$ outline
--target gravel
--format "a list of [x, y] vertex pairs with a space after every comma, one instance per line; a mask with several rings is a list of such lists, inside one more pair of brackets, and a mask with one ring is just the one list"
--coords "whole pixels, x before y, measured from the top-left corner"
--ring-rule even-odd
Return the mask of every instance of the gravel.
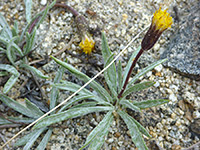
[[[165, 98], [171, 99], [168, 104], [145, 110], [140, 114], [131, 113], [149, 132], [153, 137], [150, 139], [144, 138], [148, 145], [153, 148], [153, 143], [157, 148], [172, 149], [179, 149], [184, 147], [188, 147], [196, 143], [200, 140], [198, 121], [200, 117], [200, 82], [183, 76], [161, 65], [160, 65], [139, 79], [141, 82], [149, 80], [156, 82], [155, 86], [141, 92], [133, 93], [129, 98], [137, 100]], [[164, 1], [148, 1], [144, 0], [140, 1], [120, 0], [112, 1], [97, 1], [93, 0], [89, 2], [82, 0], [66, 1], [69, 6], [71, 6], [87, 18], [92, 28], [97, 27], [105, 32], [107, 37], [110, 48], [115, 54], [119, 53], [133, 37], [145, 27], [150, 24], [152, 14], [161, 6], [163, 8], [169, 8], [168, 12], [176, 19], [176, 15], [173, 8], [178, 6], [180, 18], [187, 14], [186, 9], [191, 8], [197, 0], [193, 0], [189, 1], [181, 0], [174, 1], [170, 0]], [[39, 46], [32, 55], [32, 60], [43, 59], [50, 55], [54, 54], [60, 50], [65, 46], [73, 39], [70, 47], [67, 51], [73, 53], [76, 57], [72, 56], [67, 52], [61, 54], [58, 58], [67, 58], [71, 64], [82, 71], [87, 73], [93, 76], [102, 69], [100, 55], [100, 49], [97, 47], [90, 57], [80, 52], [80, 49], [78, 45], [81, 39], [78, 34], [72, 15], [68, 12], [60, 8], [50, 10], [50, 16], [44, 22], [37, 33], [37, 43]], [[53, 129], [53, 133], [46, 149], [67, 150], [75, 150], [81, 147], [84, 143], [88, 135], [92, 130], [102, 119], [104, 115], [103, 113], [94, 113], [79, 118], [68, 120], [58, 124], [58, 127]], [[105, 143], [101, 149], [124, 150], [133, 150], [135, 147], [131, 140], [130, 134], [124, 122], [120, 121], [120, 125], [115, 120], [112, 125]], [[164, 51], [169, 43], [169, 39], [175, 34], [177, 29], [181, 24], [176, 20], [172, 28], [164, 32], [160, 39], [153, 49], [145, 53], [140, 59], [133, 74], [139, 72], [142, 68], [159, 59], [162, 51]], [[19, 29], [23, 28], [25, 24], [25, 8], [22, 0], [8, 0], [0, 2], [0, 10], [7, 20], [9, 24], [13, 24], [14, 20], [19, 20]], [[130, 56], [135, 49], [139, 46], [143, 36], [144, 32], [125, 52], [121, 58], [123, 67], [125, 67]], [[58, 67], [52, 60], [40, 68], [40, 69], [53, 78]], [[23, 128], [0, 129], [1, 134], [6, 141]], [[33, 13], [38, 12], [48, 2], [45, 0], [33, 2]], [[76, 82], [80, 82], [73, 78], [70, 74], [66, 73], [64, 78]], [[90, 63], [94, 58], [98, 58], [98, 65], [94, 65]], [[60, 102], [67, 97], [69, 93], [62, 93]], [[0, 108], [4, 113], [8, 108], [1, 103]], [[13, 142], [21, 137], [18, 137], [5, 149], [13, 149]], [[95, 41], [97, 41], [97, 45], [100, 39], [99, 35], [94, 34]], [[46, 92], [48, 96], [50, 87], [47, 84]], [[196, 127], [194, 131], [190, 127], [191, 125]], [[0, 145], [4, 143], [0, 137]], [[88, 13], [87, 9], [95, 13]], [[6, 114], [9, 115], [13, 114], [8, 111]], [[62, 124], [66, 128], [59, 128]], [[21, 136], [29, 132], [25, 131]], [[102, 79], [102, 75], [101, 77], [97, 79]], [[15, 149], [22, 149], [20, 147]]]

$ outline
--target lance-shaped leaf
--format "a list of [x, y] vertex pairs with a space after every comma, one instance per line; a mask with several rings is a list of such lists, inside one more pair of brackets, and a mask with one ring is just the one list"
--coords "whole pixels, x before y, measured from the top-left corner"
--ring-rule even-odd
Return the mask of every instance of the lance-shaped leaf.
[[137, 121], [132, 117], [129, 118], [133, 121], [134, 121], [135, 124], [138, 128], [140, 132], [150, 138], [151, 136], [145, 128]]
[[16, 82], [19, 76], [19, 73], [16, 69], [16, 68], [10, 65], [4, 64], [0, 64], [0, 70], [5, 70], [13, 75], [11, 75], [11, 76], [4, 86], [3, 93], [7, 93], [12, 87]]
[[19, 72], [15, 69], [16, 68], [10, 65], [4, 64], [0, 64], [0, 70], [5, 70], [12, 74], [16, 75], [17, 77], [19, 74]]
[[24, 51], [24, 55], [28, 54], [32, 49], [34, 47], [35, 41], [36, 35], [35, 37], [36, 33], [36, 28], [34, 28], [34, 30], [32, 34], [29, 34], [27, 31], [26, 36], [26, 45]]
[[127, 100], [126, 99], [122, 99], [122, 101], [121, 99], [119, 103], [126, 108], [128, 108], [132, 110], [137, 112], [141, 112], [140, 108], [136, 106]]
[[24, 0], [24, 1], [26, 8], [26, 21], [29, 23], [31, 20], [31, 16], [32, 4], [32, 0]]
[[85, 143], [81, 148], [80, 150], [81, 150], [87, 146], [89, 145], [89, 148], [87, 149], [95, 150], [99, 150], [103, 144], [105, 140], [105, 138], [107, 135], [111, 124], [113, 120], [113, 118], [112, 111], [109, 111], [104, 118], [93, 130], [88, 136]]
[[19, 76], [13, 75], [11, 75], [11, 76], [4, 86], [3, 91], [4, 94], [8, 93], [10, 89], [11, 89], [16, 82]]
[[[19, 123], [31, 123], [35, 120], [34, 119], [22, 117], [7, 117], [8, 119]], [[7, 124], [13, 124], [13, 122], [11, 122], [5, 119], [0, 117], [0, 125]]]
[[71, 105], [76, 103], [82, 100], [86, 99], [90, 99], [95, 98], [95, 96], [89, 95], [78, 95], [76, 96], [71, 99], [62, 107], [61, 108], [58, 112], [59, 112], [63, 111], [71, 106]]
[[139, 46], [136, 51], [134, 51], [129, 60], [124, 70], [123, 75], [123, 85], [125, 81], [129, 71], [134, 59], [137, 55], [139, 52], [141, 48], [141, 46]]
[[[109, 67], [105, 72], [104, 70], [104, 77], [109, 88], [113, 96], [113, 97], [117, 98], [117, 87], [113, 87], [116, 85], [112, 83], [114, 82], [112, 81], [113, 79], [112, 80], [110, 79], [115, 77], [113, 76], [116, 76], [116, 72], [113, 74], [109, 74], [109, 70], [108, 72]], [[106, 62], [105, 65], [106, 67], [109, 63], [110, 65], [110, 63], [113, 59], [113, 55], [111, 55]]]
[[44, 114], [35, 104], [31, 102], [26, 98], [25, 97], [26, 107], [30, 110], [32, 110], [30, 111], [38, 117], [42, 116]]
[[38, 28], [40, 24], [44, 21], [50, 9], [55, 5], [56, 1], [57, 0], [55, 0], [50, 4], [51, 5], [47, 4], [46, 8], [43, 12], [41, 17], [37, 23], [36, 26], [36, 28]]
[[147, 88], [152, 86], [154, 83], [155, 82], [149, 81], [147, 82], [139, 83], [134, 85], [127, 88], [126, 89], [122, 95], [122, 97], [125, 97], [133, 92], [136, 92]]
[[[54, 108], [56, 104], [58, 98], [59, 92], [58, 88], [54, 87], [52, 87], [50, 99], [50, 110]], [[59, 83], [60, 83], [60, 81], [62, 78], [64, 72], [64, 68], [61, 66], [56, 74], [56, 75], [54, 79], [54, 84]]]
[[[23, 56], [23, 54], [20, 48], [19, 49], [19, 45], [18, 47], [14, 42], [12, 45], [12, 46], [18, 53], [20, 56]], [[10, 40], [5, 39], [5, 38], [0, 36], [0, 43], [2, 43], [7, 46], [8, 45]]]
[[34, 27], [38, 28], [38, 27], [44, 20], [49, 10], [50, 9], [55, 5], [56, 1], [57, 0], [55, 0], [49, 5], [47, 5], [45, 9], [41, 11], [33, 17], [29, 24], [26, 25], [26, 26], [22, 32], [21, 36], [20, 37], [20, 41], [22, 41], [24, 36], [24, 35], [30, 27], [31, 25], [32, 27], [34, 21], [36, 24], [36, 26]]
[[85, 107], [93, 107], [97, 105], [99, 103], [95, 102], [83, 102], [80, 104], [78, 104], [72, 107], [72, 108]]
[[47, 146], [48, 142], [49, 141], [52, 134], [53, 129], [49, 129], [46, 133], [39, 145], [37, 146], [36, 150], [45, 150], [46, 146]]
[[7, 48], [6, 53], [9, 60], [14, 67], [15, 65], [15, 63], [14, 62], [16, 58], [16, 54], [14, 52], [13, 46], [12, 46], [15, 40], [16, 41], [19, 37], [16, 36], [12, 38], [9, 42], [7, 46]]
[[[111, 61], [113, 60], [113, 56], [111, 51], [110, 50], [107, 42], [106, 37], [104, 32], [102, 32], [102, 54], [104, 61], [105, 62], [104, 67], [108, 66]], [[112, 85], [111, 87], [115, 90], [113, 91], [117, 92], [117, 79], [116, 70], [115, 63], [114, 63], [103, 73], [106, 74], [107, 74], [107, 77], [106, 81], [107, 79], [107, 83], [109, 79], [109, 84], [113, 84]]]
[[153, 99], [155, 100], [150, 100], [136, 101], [132, 101], [131, 103], [136, 106], [140, 108], [141, 109], [149, 108], [154, 107], [159, 105], [164, 104], [169, 102], [169, 100], [165, 99]]
[[155, 62], [141, 70], [139, 73], [134, 76], [128, 84], [127, 87], [129, 87], [137, 80], [143, 75], [157, 66], [161, 64], [166, 61], [167, 61], [167, 59], [163, 59], [161, 60], [160, 60], [156, 62]]
[[43, 73], [39, 70], [34, 67], [30, 66], [26, 64], [24, 64], [20, 65], [20, 66], [27, 69], [31, 71], [36, 75], [41, 78], [46, 79], [50, 77], [43, 75]]
[[52, 124], [66, 120], [70, 118], [74, 118], [88, 114], [93, 112], [97, 112], [113, 110], [113, 107], [105, 106], [97, 106], [95, 107], [84, 107], [72, 108], [66, 111], [54, 114], [46, 117], [42, 119], [35, 124], [33, 128], [34, 128], [34, 129], [43, 127], [48, 126]]
[[6, 21], [6, 20], [2, 14], [0, 12], [0, 26], [5, 29], [7, 36], [5, 36], [9, 39], [13, 38], [12, 37], [12, 33], [8, 24]]
[[[70, 91], [75, 92], [81, 88], [82, 87], [78, 85], [71, 82], [66, 81], [62, 81], [62, 83], [54, 84], [53, 83], [53, 87], [58, 88], [60, 90], [66, 90]], [[99, 103], [106, 105], [110, 105], [111, 104], [105, 101], [101, 98], [99, 97], [95, 94], [91, 92], [85, 88], [83, 88], [78, 94], [86, 98], [87, 97], [89, 96], [89, 98], [98, 102]]]
[[48, 128], [40, 128], [42, 129], [37, 129], [32, 131], [28, 134], [19, 139], [14, 145], [15, 147], [25, 145], [25, 146], [23, 150], [29, 150], [35, 141], [40, 135], [41, 133], [47, 129]]
[[117, 69], [118, 77], [118, 91], [119, 93], [122, 87], [122, 83], [123, 79], [122, 74], [122, 66], [121, 61], [119, 61]]
[[130, 132], [130, 133], [132, 140], [138, 149], [139, 150], [148, 150], [147, 146], [146, 146], [142, 136], [137, 126], [134, 121], [133, 121], [131, 116], [129, 116], [126, 112], [119, 110], [118, 109], [118, 114], [119, 114], [126, 124]]
[[[52, 56], [51, 56], [56, 62], [65, 68], [79, 79], [85, 82], [89, 82], [88, 81], [92, 79], [75, 68], [71, 65], [64, 62]], [[92, 81], [89, 85], [96, 91], [99, 96], [100, 97], [105, 101], [112, 101], [112, 98], [106, 90], [99, 84], [95, 81]]]
[[15, 19], [14, 24], [14, 25], [11, 30], [12, 32], [13, 37], [16, 36], [18, 36], [19, 31], [18, 27], [18, 23]]
[[26, 116], [33, 118], [37, 118], [41, 116], [41, 112], [38, 111], [37, 113], [35, 108], [38, 107], [33, 104], [34, 103], [28, 102], [28, 107], [25, 106], [19, 103], [7, 96], [6, 95], [0, 94], [0, 100], [5, 104], [16, 111]]
[[[53, 86], [58, 88], [59, 89], [64, 90], [68, 90], [74, 92], [76, 92], [79, 88], [80, 90], [81, 86], [72, 82], [66, 81], [61, 81], [61, 83], [54, 84]], [[81, 90], [78, 94], [85, 95], [94, 95], [94, 94], [85, 88]]]
[[5, 49], [1, 47], [0, 46], [0, 50], [1, 54], [5, 54], [6, 53], [6, 49]]

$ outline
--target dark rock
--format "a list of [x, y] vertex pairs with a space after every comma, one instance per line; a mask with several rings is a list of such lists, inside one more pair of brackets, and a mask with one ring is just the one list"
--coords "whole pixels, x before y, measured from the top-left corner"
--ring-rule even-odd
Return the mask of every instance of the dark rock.
[[180, 29], [172, 39], [169, 45], [165, 51], [161, 54], [161, 59], [166, 58], [168, 58], [168, 61], [163, 65], [170, 68], [175, 71], [177, 71], [181, 74], [193, 79], [198, 80], [200, 80], [200, 2], [198, 2], [198, 4], [194, 6], [187, 17], [184, 17], [180, 24]]
[[159, 146], [158, 142], [157, 142], [153, 139], [151, 140], [146, 144], [148, 144], [148, 148], [151, 150], [165, 150], [160, 146]]
[[199, 119], [195, 119], [190, 125], [190, 129], [192, 136], [192, 137], [197, 136], [198, 136], [199, 139], [200, 137], [200, 125], [199, 127], [200, 123], [200, 117]]

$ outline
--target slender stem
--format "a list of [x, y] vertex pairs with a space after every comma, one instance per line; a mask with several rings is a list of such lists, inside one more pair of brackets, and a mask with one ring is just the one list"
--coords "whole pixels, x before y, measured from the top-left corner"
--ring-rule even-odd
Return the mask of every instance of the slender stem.
[[57, 3], [53, 6], [56, 7], [61, 7], [66, 8], [69, 12], [73, 14], [74, 18], [75, 17], [79, 15], [79, 13], [71, 7], [65, 4], [61, 3]]
[[137, 61], [142, 54], [143, 53], [143, 49], [141, 48], [139, 52], [133, 61], [133, 62], [127, 75], [125, 82], [121, 91], [118, 95], [118, 98], [122, 98], [121, 97], [123, 93], [126, 88], [127, 85], [133, 69], [134, 68]]

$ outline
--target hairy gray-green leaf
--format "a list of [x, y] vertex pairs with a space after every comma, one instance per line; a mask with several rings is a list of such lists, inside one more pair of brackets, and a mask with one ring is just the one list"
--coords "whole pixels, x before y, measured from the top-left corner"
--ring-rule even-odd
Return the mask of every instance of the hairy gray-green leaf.
[[134, 76], [128, 84], [127, 87], [129, 87], [137, 80], [143, 75], [157, 66], [166, 61], [167, 61], [167, 59], [163, 59], [161, 60], [160, 60], [151, 64], [140, 71], [139, 73]]
[[34, 28], [34, 32], [33, 30], [32, 34], [29, 34], [27, 31], [26, 36], [26, 46], [24, 51], [24, 55], [25, 55], [31, 51], [34, 46], [35, 42], [36, 35], [35, 37], [36, 33], [36, 28]]
[[[54, 84], [53, 86], [58, 88], [59, 89], [64, 90], [68, 90], [74, 92], [76, 92], [79, 88], [80, 90], [81, 86], [77, 84], [67, 81], [63, 81], [60, 83]], [[94, 94], [85, 88], [81, 90], [78, 94], [85, 95], [94, 95]]]
[[75, 104], [75, 103], [85, 99], [92, 99], [96, 97], [92, 95], [78, 95], [76, 96], [71, 99], [65, 104], [64, 104], [63, 108], [62, 106], [61, 109], [57, 112], [60, 112], [68, 108], [73, 104]]
[[39, 145], [37, 146], [36, 150], [45, 150], [46, 147], [48, 142], [50, 139], [53, 129], [49, 129], [46, 133]]
[[[65, 68], [74, 75], [81, 80], [85, 81], [83, 82], [87, 82], [92, 79], [90, 78], [86, 75], [76, 69], [71, 65], [64, 62], [52, 56], [51, 56], [56, 62]], [[89, 85], [96, 91], [99, 96], [100, 97], [105, 101], [112, 101], [112, 98], [106, 90], [99, 84], [95, 81], [92, 81]]]
[[24, 147], [23, 150], [30, 150], [30, 149], [39, 136], [48, 128], [43, 128], [41, 129], [40, 129], [31, 137], [30, 138]]
[[30, 50], [29, 51], [30, 45], [30, 40], [31, 36], [27, 31], [26, 33], [26, 39], [25, 37], [26, 41], [26, 44], [24, 50], [24, 55], [26, 55]]
[[13, 75], [11, 75], [11, 76], [4, 86], [3, 93], [6, 93], [10, 90], [17, 80], [19, 76], [19, 72], [15, 69], [16, 68], [10, 65], [4, 64], [0, 64], [0, 70], [5, 70]]
[[100, 149], [104, 142], [109, 130], [109, 128], [113, 120], [113, 118], [112, 111], [109, 111], [103, 119], [90, 133], [87, 138], [85, 143], [80, 150], [84, 148], [88, 145], [90, 144], [89, 149], [90, 150], [96, 150]]
[[12, 66], [7, 64], [0, 64], [0, 70], [5, 70], [10, 73], [16, 76], [19, 76], [19, 72], [17, 71], [15, 67]]
[[[18, 47], [14, 42], [12, 45], [12, 46], [18, 53], [20, 56], [23, 56], [23, 54], [20, 48], [19, 49], [19, 45]], [[4, 37], [0, 37], [0, 42], [4, 44], [6, 47], [8, 45], [10, 40], [5, 39]]]
[[139, 46], [136, 51], [134, 51], [129, 60], [124, 70], [123, 75], [123, 84], [124, 84], [129, 71], [134, 59], [137, 55], [139, 52], [141, 48], [141, 46]]
[[5, 53], [4, 54], [6, 53], [6, 49], [5, 49], [1, 47], [0, 46], [0, 50], [1, 54]]
[[13, 86], [16, 82], [19, 76], [18, 74], [18, 76], [14, 75], [11, 75], [11, 76], [4, 86], [3, 91], [4, 94], [8, 93], [9, 91]]
[[98, 106], [94, 107], [86, 107], [80, 108], [82, 107], [70, 109], [66, 111], [54, 114], [46, 117], [42, 119], [35, 124], [33, 128], [34, 128], [34, 129], [43, 127], [48, 126], [52, 124], [66, 120], [70, 118], [74, 118], [88, 114], [93, 112], [97, 112], [113, 110], [113, 107], [105, 106]]
[[28, 23], [31, 21], [31, 16], [32, 4], [32, 0], [24, 0], [24, 1], [26, 8], [26, 19]]
[[[110, 50], [107, 42], [106, 37], [103, 31], [102, 33], [102, 55], [105, 63], [104, 66], [105, 68], [113, 59], [112, 52]], [[104, 73], [106, 73], [111, 84], [112, 84], [112, 87], [116, 93], [117, 91], [117, 82], [116, 67], [114, 62]]]
[[[50, 98], [50, 110], [54, 108], [56, 104], [58, 98], [59, 92], [58, 88], [54, 87], [52, 87]], [[61, 66], [56, 74], [55, 78], [54, 79], [54, 84], [57, 83], [59, 83], [62, 78], [64, 72], [64, 68]]]
[[[23, 123], [31, 123], [35, 120], [34, 119], [22, 117], [6, 117], [10, 120], [12, 120], [16, 122]], [[11, 122], [5, 119], [0, 117], [0, 124], [13, 124], [13, 122]]]
[[39, 117], [38, 114], [37, 114], [33, 111], [21, 104], [7, 96], [2, 94], [0, 94], [0, 100], [5, 104], [16, 111], [25, 115], [26, 116], [33, 118], [37, 118]]
[[120, 60], [119, 60], [117, 68], [118, 74], [117, 78], [118, 76], [118, 93], [119, 93], [122, 87], [122, 78], [123, 80], [122, 75], [122, 65]]
[[43, 73], [39, 70], [34, 67], [30, 66], [26, 64], [24, 64], [20, 65], [20, 66], [27, 69], [31, 71], [36, 75], [41, 78], [46, 79], [50, 77], [43, 75]]
[[45, 10], [40, 11], [39, 13], [35, 15], [32, 19], [26, 26], [23, 30], [21, 36], [20, 37], [20, 41], [22, 41], [24, 36], [24, 35], [33, 23], [33, 22], [37, 22], [36, 27], [34, 28], [38, 28], [38, 27], [42, 22], [44, 20], [49, 9], [53, 7], [56, 2], [56, 0], [54, 0], [51, 4], [46, 6]]
[[26, 107], [30, 110], [31, 110], [32, 113], [35, 114], [35, 118], [38, 118], [44, 114], [35, 104], [31, 102], [27, 99], [25, 98], [26, 103]]
[[72, 108], [85, 107], [93, 107], [97, 105], [99, 103], [95, 102], [83, 102], [80, 104], [78, 104], [72, 107]]
[[126, 89], [122, 95], [122, 97], [125, 97], [133, 92], [136, 92], [147, 88], [152, 86], [154, 83], [155, 82], [149, 81], [147, 82], [139, 83], [132, 86], [126, 88]]
[[129, 116], [126, 112], [119, 110], [118, 111], [119, 114], [126, 124], [130, 132], [130, 134], [132, 138], [132, 140], [138, 149], [139, 150], [148, 150], [147, 146], [146, 146], [141, 134], [137, 126], [134, 121], [133, 121], [131, 116]]
[[4, 76], [8, 76], [8, 72], [4, 71], [0, 71], [0, 77]]
[[0, 26], [5, 29], [7, 36], [8, 39], [11, 39], [12, 37], [12, 33], [8, 24], [6, 20], [2, 14], [0, 12]]
[[[71, 82], [65, 81], [61, 81], [64, 83], [55, 84], [52, 86], [58, 88], [60, 90], [68, 90], [74, 92], [75, 92], [81, 88], [82, 87], [78, 85]], [[79, 95], [86, 96], [90, 96], [90, 99], [92, 99], [102, 104], [106, 105], [110, 105], [111, 104], [107, 102], [102, 99], [96, 95], [85, 88], [84, 88], [79, 92], [78, 93]]]
[[48, 128], [40, 128], [42, 129], [37, 129], [32, 131], [28, 134], [24, 136], [18, 140], [17, 141], [14, 145], [15, 147], [24, 145], [30, 141], [30, 138], [32, 141], [32, 138], [39, 135], [46, 129]]
[[15, 63], [14, 62], [16, 58], [16, 53], [15, 55], [14, 50], [12, 46], [15, 40], [17, 40], [19, 37], [16, 36], [12, 38], [9, 42], [7, 46], [7, 50], [6, 53], [8, 58], [11, 63], [11, 64], [15, 66]]
[[51, 5], [47, 4], [46, 8], [42, 14], [41, 18], [40, 19], [37, 23], [36, 28], [40, 27], [39, 26], [44, 20], [45, 19], [48, 12], [55, 4], [56, 2], [56, 0], [55, 0], [50, 4]]
[[[19, 30], [18, 27], [18, 23], [15, 19], [14, 24], [14, 25], [11, 30], [12, 32], [13, 37], [16, 36], [20, 36], [18, 34]], [[19, 41], [18, 40], [18, 42], [19, 42]]]
[[135, 121], [134, 122], [138, 128], [140, 132], [150, 138], [151, 136], [145, 128], [138, 122], [133, 118], [131, 117], [129, 118], [133, 120], [131, 121]]
[[[113, 73], [114, 69], [112, 72], [112, 70], [108, 71], [109, 69], [109, 68], [105, 71], [104, 72], [104, 77], [109, 88], [113, 96], [113, 97], [117, 98], [117, 88], [117, 84], [115, 84], [114, 85], [113, 80], [112, 77], [113, 79], [115, 75], [116, 77], [116, 69], [114, 74], [114, 71]], [[113, 59], [113, 55], [115, 54], [110, 55], [110, 56], [106, 62], [105, 65], [106, 67]], [[114, 87], [115, 85], [116, 87]]]
[[122, 101], [121, 99], [119, 103], [126, 108], [128, 108], [132, 109], [132, 110], [137, 112], [141, 112], [139, 107], [136, 106], [127, 100], [122, 99]]
[[142, 109], [154, 107], [159, 105], [164, 104], [169, 102], [169, 100], [165, 99], [156, 99], [152, 100], [148, 100], [138, 101], [134, 101], [130, 102], [132, 103], [136, 106]]

